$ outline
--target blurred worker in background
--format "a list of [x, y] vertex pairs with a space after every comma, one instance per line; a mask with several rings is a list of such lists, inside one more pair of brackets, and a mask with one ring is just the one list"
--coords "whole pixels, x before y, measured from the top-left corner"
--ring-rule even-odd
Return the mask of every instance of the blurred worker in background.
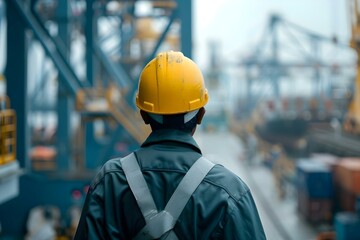
[[193, 138], [197, 123], [201, 124], [205, 111], [204, 107], [208, 101], [208, 93], [200, 70], [195, 63], [180, 52], [169, 51], [160, 54], [146, 65], [141, 74], [136, 99], [136, 104], [145, 123], [150, 124], [152, 131], [150, 135], [137, 151], [123, 158], [112, 159], [105, 164], [93, 181], [87, 195], [75, 239], [236, 239], [265, 239], [264, 231], [251, 192], [245, 183], [235, 174], [220, 165], [215, 165], [203, 157], [201, 151]]
[[249, 166], [250, 166], [254, 164], [257, 152], [257, 145], [258, 145], [256, 136], [251, 132], [248, 132], [247, 134], [246, 143], [247, 147], [246, 151], [247, 155], [247, 162]]

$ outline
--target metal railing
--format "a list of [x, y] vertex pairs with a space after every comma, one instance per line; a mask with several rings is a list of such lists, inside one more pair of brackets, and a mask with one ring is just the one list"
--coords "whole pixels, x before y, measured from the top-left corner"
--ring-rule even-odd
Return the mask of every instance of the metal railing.
[[0, 97], [0, 135], [0, 165], [16, 160], [16, 115], [14, 110], [10, 109], [10, 102], [8, 97]]
[[93, 88], [95, 89], [83, 89], [79, 90], [76, 100], [76, 107], [79, 112], [95, 113], [102, 114], [107, 114], [113, 117], [118, 123], [122, 125], [127, 132], [139, 143], [142, 143], [146, 138], [150, 132], [150, 130], [143, 122], [139, 114], [132, 108], [128, 105], [123, 95], [119, 89], [115, 87], [110, 87], [106, 89]]

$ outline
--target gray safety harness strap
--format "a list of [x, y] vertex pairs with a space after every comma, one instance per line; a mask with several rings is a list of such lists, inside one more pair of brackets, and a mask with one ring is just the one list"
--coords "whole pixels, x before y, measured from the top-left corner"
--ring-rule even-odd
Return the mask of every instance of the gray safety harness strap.
[[188, 201], [194, 192], [208, 173], [214, 166], [213, 163], [203, 157], [201, 157], [196, 161], [185, 175], [171, 197], [164, 210], [160, 212], [157, 212], [156, 206], [151, 195], [134, 154], [133, 153], [120, 160], [126, 177], [130, 187], [141, 210], [146, 222], [145, 227], [138, 233], [134, 239], [156, 239], [164, 236], [165, 239], [177, 239], [176, 234], [172, 230]]
[[122, 168], [124, 172], [131, 190], [132, 190], [134, 196], [142, 213], [145, 218], [148, 216], [155, 215], [157, 212], [157, 208], [150, 192], [139, 166], [134, 153], [132, 153], [127, 156], [121, 159]]
[[197, 188], [208, 173], [215, 165], [204, 157], [200, 157], [192, 166], [188, 171], [178, 186], [168, 202], [164, 210], [168, 212], [177, 220], [186, 205], [188, 201]]

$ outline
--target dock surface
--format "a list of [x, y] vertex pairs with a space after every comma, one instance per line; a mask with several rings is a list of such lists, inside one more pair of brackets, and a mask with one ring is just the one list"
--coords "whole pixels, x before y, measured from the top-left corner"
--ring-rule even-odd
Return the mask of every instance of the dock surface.
[[221, 164], [236, 174], [250, 187], [260, 215], [266, 235], [268, 240], [309, 240], [316, 239], [317, 231], [300, 216], [297, 212], [296, 195], [295, 191], [291, 194], [283, 199], [279, 199], [276, 189], [272, 172], [259, 163], [249, 166], [244, 159], [245, 147], [240, 138], [234, 134], [225, 131], [221, 132], [205, 132], [199, 131], [194, 136], [202, 151], [204, 156], [215, 163]]

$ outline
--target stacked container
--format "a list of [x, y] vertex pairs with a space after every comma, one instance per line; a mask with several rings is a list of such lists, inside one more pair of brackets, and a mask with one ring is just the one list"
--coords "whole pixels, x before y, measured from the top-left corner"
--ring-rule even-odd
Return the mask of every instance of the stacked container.
[[360, 213], [359, 215], [360, 203], [360, 159], [356, 158], [342, 158], [337, 164], [334, 171], [335, 173], [336, 193], [339, 213], [336, 214], [334, 222], [334, 225], [336, 233], [336, 239], [341, 240], [356, 240], [360, 239]]
[[340, 186], [349, 191], [356, 194], [360, 194], [360, 159], [358, 158], [342, 158], [338, 163], [336, 169], [336, 176]]
[[333, 186], [332, 173], [330, 168], [321, 162], [315, 161], [312, 159], [299, 159], [296, 164], [297, 183], [298, 203], [298, 209], [301, 215], [303, 215], [306, 220], [313, 223], [329, 222], [332, 220], [333, 196]]
[[343, 212], [336, 214], [334, 224], [336, 235], [336, 239], [339, 240], [359, 240], [360, 238], [360, 223], [359, 216], [356, 214], [352, 212]]
[[338, 207], [338, 211], [346, 211], [355, 212], [356, 200], [357, 196], [360, 195], [360, 159], [356, 158], [342, 158], [337, 164], [335, 168], [335, 174], [336, 192]]

